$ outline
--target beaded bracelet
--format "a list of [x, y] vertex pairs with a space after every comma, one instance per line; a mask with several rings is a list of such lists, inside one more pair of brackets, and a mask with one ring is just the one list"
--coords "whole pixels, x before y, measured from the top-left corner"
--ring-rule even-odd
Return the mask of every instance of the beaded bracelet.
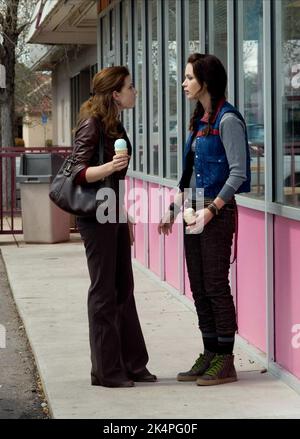
[[220, 215], [219, 214], [219, 210], [215, 203], [213, 202], [211, 203], [207, 206], [207, 209], [211, 211], [211, 214], [212, 212], [214, 216]]
[[169, 211], [173, 213], [176, 217], [178, 214], [181, 210], [181, 209], [178, 205], [173, 202], [169, 205]]

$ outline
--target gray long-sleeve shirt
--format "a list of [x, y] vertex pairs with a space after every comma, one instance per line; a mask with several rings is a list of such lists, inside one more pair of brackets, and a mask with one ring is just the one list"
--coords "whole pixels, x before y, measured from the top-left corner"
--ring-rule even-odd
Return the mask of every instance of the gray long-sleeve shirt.
[[[218, 195], [226, 204], [234, 195], [243, 182], [247, 179], [246, 162], [247, 164], [246, 155], [245, 126], [235, 113], [225, 113], [220, 122], [219, 133], [220, 131], [220, 137], [225, 149], [226, 155], [228, 161], [230, 173], [228, 178]], [[195, 170], [193, 166], [193, 173], [190, 182], [190, 188], [192, 188], [192, 192], [194, 195], [196, 188], [196, 183]], [[195, 151], [195, 139], [192, 145], [192, 150]]]

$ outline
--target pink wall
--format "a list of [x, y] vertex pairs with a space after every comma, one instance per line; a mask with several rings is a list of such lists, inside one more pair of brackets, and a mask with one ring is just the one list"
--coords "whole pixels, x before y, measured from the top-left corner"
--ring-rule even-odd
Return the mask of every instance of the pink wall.
[[[300, 379], [300, 269], [299, 259], [300, 237], [300, 222], [279, 217], [275, 217], [274, 230], [274, 242], [275, 264], [274, 270], [275, 282], [275, 361]], [[239, 206], [239, 227], [238, 254], [236, 275], [237, 293], [236, 305], [238, 318], [239, 334], [262, 351], [266, 352], [266, 309], [265, 286], [265, 218], [264, 213]], [[169, 202], [169, 188], [162, 188], [161, 198], [159, 193], [150, 190], [159, 189], [158, 185], [148, 183], [149, 220], [148, 225], [137, 223], [135, 230], [135, 258], [145, 266], [145, 227], [148, 227], [149, 237], [149, 268], [159, 276], [161, 256], [157, 224], [160, 218], [159, 209], [160, 203], [164, 204], [163, 211]], [[179, 232], [182, 224], [178, 223], [173, 226], [173, 233], [164, 238], [165, 256], [165, 280], [174, 287], [179, 289], [179, 275], [178, 240], [181, 239]], [[192, 300], [186, 264], [184, 260], [184, 279], [185, 295]], [[135, 189], [143, 189], [143, 180], [134, 180]], [[147, 208], [147, 202], [139, 203], [142, 210]]]
[[[164, 239], [165, 245], [165, 279], [169, 284], [178, 289], [180, 288], [179, 280], [178, 251], [178, 233], [179, 227], [182, 227], [182, 224], [176, 222], [173, 226], [172, 233], [167, 236], [166, 235]], [[165, 207], [169, 206], [169, 196], [170, 190], [167, 188], [165, 188]]]
[[[300, 222], [280, 217], [275, 217], [275, 242], [274, 246], [275, 256], [275, 331], [276, 361], [281, 365], [299, 378], [300, 378], [300, 260], [299, 256], [300, 242]], [[292, 332], [294, 326], [296, 332]]]
[[[130, 191], [131, 185], [130, 178], [128, 177], [126, 177], [125, 182], [125, 195], [124, 200], [125, 208], [127, 211], [127, 213], [130, 206], [130, 202], [128, 200], [128, 194]], [[135, 246], [134, 244], [131, 248], [131, 254], [132, 258], [135, 258]]]
[[265, 327], [266, 323], [265, 276], [265, 232], [264, 213], [241, 207], [239, 207], [238, 255], [237, 264], [237, 307], [239, 334], [264, 352], [267, 348], [265, 343], [266, 331]]
[[[237, 275], [237, 309], [239, 332], [241, 336], [263, 351], [266, 351], [266, 327], [265, 272], [265, 247], [264, 214], [247, 208], [239, 207], [239, 229]], [[179, 223], [173, 225], [173, 233], [164, 237], [165, 257], [164, 278], [169, 284], [178, 289], [180, 288], [179, 278], [180, 279], [178, 250], [179, 230], [183, 226]], [[159, 236], [157, 232], [157, 221], [150, 218], [148, 226], [149, 236], [149, 268], [159, 276], [160, 272], [160, 263], [161, 257], [160, 253]], [[145, 224], [137, 222], [135, 229], [135, 258], [145, 266]], [[154, 184], [148, 184], [149, 216], [155, 211], [158, 218], [159, 204], [161, 200], [156, 193], [151, 191], [160, 187]], [[184, 267], [184, 279], [185, 295], [192, 300], [192, 296], [185, 262]], [[169, 189], [164, 187], [164, 206], [169, 205]], [[137, 189], [143, 189], [143, 181], [135, 179], [134, 184]], [[141, 203], [141, 209], [146, 209], [147, 205]]]
[[130, 189], [130, 181], [128, 177], [125, 180], [125, 194], [124, 201], [125, 207], [128, 211], [128, 193]]
[[149, 232], [149, 268], [155, 273], [160, 276], [160, 262], [161, 258], [160, 251], [160, 236], [157, 231], [159, 219], [159, 206], [161, 202], [157, 192], [159, 190], [159, 186], [155, 184], [148, 184], [149, 196], [149, 213], [150, 215], [148, 228]]
[[[143, 215], [144, 210], [147, 210], [147, 205], [146, 207], [142, 201], [141, 203], [138, 195], [135, 201], [141, 208], [137, 208], [136, 215], [137, 213], [137, 219], [135, 229], [135, 256], [138, 261], [144, 265], [146, 265], [145, 262], [145, 226], [142, 222], [138, 221], [138, 217]], [[143, 181], [135, 179], [134, 184], [135, 189], [143, 189]]]

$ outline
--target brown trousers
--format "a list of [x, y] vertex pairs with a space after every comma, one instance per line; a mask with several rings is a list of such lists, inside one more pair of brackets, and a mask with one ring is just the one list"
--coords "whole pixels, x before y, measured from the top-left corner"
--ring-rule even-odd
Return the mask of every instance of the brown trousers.
[[80, 233], [84, 243], [91, 283], [88, 294], [88, 309], [89, 329], [92, 369], [92, 375], [96, 376], [101, 384], [115, 384], [128, 379], [127, 374], [134, 374], [143, 370], [148, 362], [148, 356], [141, 328], [138, 317], [133, 293], [134, 285], [131, 258], [131, 250], [128, 223], [107, 224], [99, 224], [96, 219], [78, 218], [77, 222]]

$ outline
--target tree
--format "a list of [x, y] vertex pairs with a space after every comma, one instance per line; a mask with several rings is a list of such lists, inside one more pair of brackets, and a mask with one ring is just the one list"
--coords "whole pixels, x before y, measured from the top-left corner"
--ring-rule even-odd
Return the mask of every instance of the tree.
[[17, 58], [22, 53], [22, 49], [18, 49], [18, 43], [23, 32], [23, 44], [25, 36], [24, 31], [30, 22], [30, 18], [34, 7], [36, 6], [37, 0], [29, 2], [25, 0], [0, 0], [0, 33], [2, 37], [2, 41], [0, 45], [0, 64], [4, 65], [6, 73], [6, 89], [0, 89], [1, 127], [2, 126], [1, 134], [2, 146], [14, 146], [14, 114], [15, 110], [14, 106], [15, 102], [15, 67]]
[[[30, 23], [30, 18], [33, 10], [38, 0], [29, 1], [25, 0], [0, 0], [0, 34], [2, 41], [0, 41], [0, 64], [4, 65], [6, 74], [6, 88], [0, 89], [1, 130], [1, 142], [2, 146], [13, 147], [15, 143], [14, 140], [15, 100], [15, 69], [17, 57], [21, 54], [25, 45], [25, 30]], [[8, 209], [11, 204], [10, 196], [11, 194], [11, 168], [7, 172], [3, 162], [3, 178], [7, 181], [8, 197]], [[18, 44], [23, 39], [22, 44], [18, 49]]]
[[26, 66], [25, 64], [16, 62], [15, 72], [16, 70], [15, 83], [15, 110], [16, 116], [20, 118], [24, 114], [25, 106], [28, 112], [33, 112], [37, 111], [42, 113], [43, 105], [42, 105], [44, 98], [51, 99], [51, 74], [48, 72], [36, 72]]

